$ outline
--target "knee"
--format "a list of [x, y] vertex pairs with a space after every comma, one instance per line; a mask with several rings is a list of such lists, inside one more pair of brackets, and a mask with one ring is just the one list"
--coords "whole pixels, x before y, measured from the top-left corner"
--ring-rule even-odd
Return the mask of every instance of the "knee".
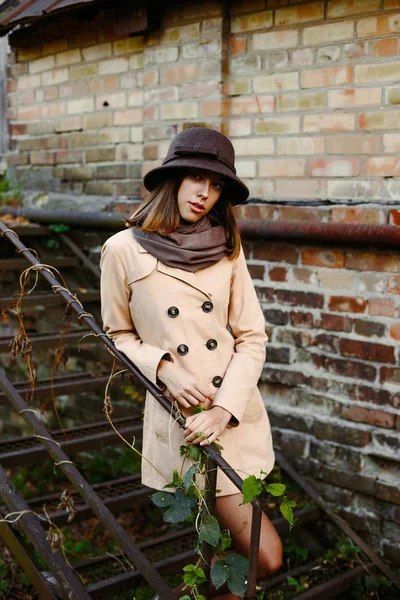
[[258, 569], [258, 575], [261, 580], [273, 574], [278, 571], [281, 567], [283, 562], [283, 549], [279, 539], [279, 543], [270, 548], [266, 551], [264, 551], [260, 557]]

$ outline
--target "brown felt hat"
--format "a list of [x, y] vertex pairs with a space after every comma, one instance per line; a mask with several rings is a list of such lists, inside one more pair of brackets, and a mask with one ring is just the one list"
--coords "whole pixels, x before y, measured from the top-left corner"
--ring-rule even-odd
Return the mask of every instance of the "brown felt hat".
[[144, 176], [144, 184], [147, 190], [151, 191], [170, 176], [174, 170], [189, 168], [204, 169], [225, 177], [229, 202], [233, 205], [245, 202], [249, 195], [249, 191], [245, 184], [236, 176], [236, 170], [234, 165], [235, 155], [233, 145], [226, 136], [215, 130], [203, 127], [195, 127], [186, 129], [177, 135], [171, 143], [166, 157], [161, 166], [153, 169]]

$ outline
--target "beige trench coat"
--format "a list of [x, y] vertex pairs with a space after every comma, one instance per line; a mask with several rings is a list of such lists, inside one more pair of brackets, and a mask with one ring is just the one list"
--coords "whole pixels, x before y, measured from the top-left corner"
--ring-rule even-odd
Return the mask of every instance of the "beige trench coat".
[[[246, 265], [243, 249], [236, 260], [223, 259], [211, 266], [194, 273], [166, 266], [145, 250], [135, 239], [130, 228], [110, 237], [103, 247], [100, 265], [102, 273], [101, 282], [102, 316], [105, 331], [119, 349], [155, 384], [157, 367], [163, 355], [169, 353], [174, 362], [191, 371], [204, 381], [215, 386], [217, 393], [214, 404], [225, 408], [236, 418], [238, 425], [225, 430], [218, 441], [223, 448], [222, 455], [242, 478], [252, 474], [260, 477], [260, 471], [270, 472], [274, 463], [274, 457], [269, 420], [257, 385], [265, 359], [265, 345], [268, 340], [265, 330], [265, 321]], [[174, 469], [181, 470], [182, 464], [179, 449], [184, 442], [183, 431], [148, 392], [146, 398], [143, 437], [142, 483], [159, 491], [171, 481]], [[221, 471], [217, 480], [218, 495], [237, 494], [237, 489]]]

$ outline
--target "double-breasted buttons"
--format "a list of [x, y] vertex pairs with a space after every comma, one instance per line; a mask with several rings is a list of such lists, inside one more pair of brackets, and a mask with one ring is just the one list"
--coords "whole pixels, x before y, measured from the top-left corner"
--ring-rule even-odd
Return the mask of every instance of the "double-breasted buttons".
[[218, 388], [221, 387], [223, 379], [221, 376], [215, 376], [212, 381], [213, 385]]
[[202, 305], [202, 310], [207, 313], [211, 312], [212, 311], [214, 307], [213, 303], [209, 301], [205, 301]]
[[179, 310], [177, 307], [173, 306], [171, 306], [170, 308], [169, 306], [167, 313], [168, 311], [168, 316], [172, 318], [176, 318], [179, 314]]
[[210, 350], [215, 350], [217, 348], [218, 344], [216, 340], [214, 339], [209, 339], [206, 344], [207, 348]]
[[178, 346], [177, 351], [179, 355], [183, 356], [187, 354], [189, 350], [188, 346], [184, 344], [182, 344]]

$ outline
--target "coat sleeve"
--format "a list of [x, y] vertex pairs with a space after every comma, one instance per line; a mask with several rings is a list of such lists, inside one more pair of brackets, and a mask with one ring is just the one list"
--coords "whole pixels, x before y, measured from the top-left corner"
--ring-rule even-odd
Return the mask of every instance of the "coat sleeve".
[[168, 352], [143, 342], [137, 333], [130, 312], [129, 303], [131, 296], [131, 291], [128, 285], [125, 270], [118, 254], [118, 248], [106, 242], [103, 247], [100, 260], [101, 276], [100, 288], [101, 292], [101, 312], [104, 330], [109, 338], [113, 341], [117, 349], [126, 355], [152, 383], [159, 385], [156, 374], [161, 358], [171, 358]]
[[265, 319], [256, 294], [253, 283], [246, 264], [244, 253], [241, 247], [240, 256], [236, 259], [232, 272], [228, 319], [228, 323], [235, 339], [235, 350], [227, 369], [213, 405], [222, 407], [231, 413], [236, 420], [240, 422], [260, 377], [266, 357], [265, 345], [268, 340], [265, 330]]

